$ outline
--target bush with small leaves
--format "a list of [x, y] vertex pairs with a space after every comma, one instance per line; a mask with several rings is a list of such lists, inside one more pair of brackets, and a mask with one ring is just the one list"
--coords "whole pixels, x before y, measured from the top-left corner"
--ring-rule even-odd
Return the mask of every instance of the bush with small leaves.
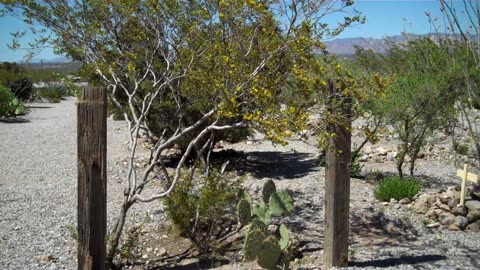
[[380, 181], [379, 185], [375, 190], [375, 196], [378, 200], [383, 201], [388, 201], [391, 199], [400, 200], [404, 198], [412, 199], [421, 189], [423, 185], [419, 180], [412, 178], [402, 178], [394, 176], [392, 177], [387, 177]]
[[[231, 173], [220, 173], [220, 171], [215, 169], [211, 169], [208, 175], [203, 175], [194, 179], [188, 176], [183, 177], [182, 181], [178, 183], [175, 189], [169, 196], [164, 198], [167, 213], [182, 236], [187, 237], [202, 254], [209, 253], [215, 248], [218, 239], [222, 237], [225, 232], [226, 227], [234, 224], [234, 219], [235, 215], [234, 210], [237, 204], [241, 210], [246, 206], [245, 202], [239, 201], [237, 195], [239, 192], [242, 179]], [[239, 210], [242, 217], [241, 222], [246, 222], [250, 219], [247, 214]]]

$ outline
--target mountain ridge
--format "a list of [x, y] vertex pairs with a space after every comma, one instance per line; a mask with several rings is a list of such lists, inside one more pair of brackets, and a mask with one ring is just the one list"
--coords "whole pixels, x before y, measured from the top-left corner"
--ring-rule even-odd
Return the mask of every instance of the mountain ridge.
[[[405, 33], [397, 35], [390, 36], [386, 36], [383, 38], [372, 38], [370, 37], [366, 38], [362, 37], [344, 38], [339, 38], [329, 41], [324, 42], [328, 52], [334, 54], [348, 56], [355, 54], [355, 45], [362, 47], [365, 49], [370, 49], [378, 53], [384, 53], [388, 47], [388, 42], [400, 43], [404, 43], [412, 39], [416, 39], [424, 37], [443, 37], [447, 36], [444, 34], [431, 33], [427, 34], [420, 34]], [[454, 35], [447, 35], [455, 38], [460, 38], [459, 33]], [[477, 36], [471, 35], [471, 39], [477, 39]]]

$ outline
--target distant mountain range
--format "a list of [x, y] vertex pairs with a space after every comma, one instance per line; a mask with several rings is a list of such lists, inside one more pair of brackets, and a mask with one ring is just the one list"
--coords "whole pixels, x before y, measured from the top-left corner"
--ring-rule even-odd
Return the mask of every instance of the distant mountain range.
[[[417, 39], [422, 37], [431, 36], [437, 37], [444, 36], [443, 34], [427, 34], [423, 35], [409, 34], [401, 34], [403, 35], [386, 36], [383, 38], [364, 38], [360, 37], [352, 38], [341, 38], [330, 41], [323, 42], [325, 43], [328, 52], [342, 56], [346, 56], [353, 55], [355, 51], [354, 45], [362, 47], [365, 49], [370, 49], [376, 52], [382, 53], [386, 51], [388, 42], [400, 43], [404, 43], [408, 40]], [[477, 36], [471, 36], [472, 39], [477, 39]]]
[[34, 58], [29, 61], [29, 63], [60, 63], [71, 62], [71, 59], [68, 58], [64, 56], [61, 56], [50, 59], [46, 59]]
[[[328, 52], [342, 56], [350, 56], [354, 54], [355, 50], [354, 45], [362, 47], [365, 49], [370, 49], [376, 52], [382, 53], [386, 51], [388, 42], [400, 43], [404, 43], [408, 40], [429, 36], [443, 36], [443, 34], [430, 34], [420, 35], [409, 33], [405, 34], [390, 36], [386, 36], [383, 38], [365, 38], [361, 37], [349, 38], [340, 38], [324, 42]], [[51, 64], [57, 65], [61, 63], [70, 63], [72, 59], [62, 56], [50, 59], [41, 59], [35, 58], [30, 61], [28, 65], [32, 65], [36, 68], [48, 66], [53, 65]], [[472, 39], [477, 39], [477, 36], [471, 36]], [[16, 63], [22, 62], [20, 61]]]

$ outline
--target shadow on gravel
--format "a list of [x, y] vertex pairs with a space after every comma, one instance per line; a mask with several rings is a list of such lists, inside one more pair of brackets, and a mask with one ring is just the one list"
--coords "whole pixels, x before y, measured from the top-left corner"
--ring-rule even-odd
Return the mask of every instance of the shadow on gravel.
[[471, 265], [476, 269], [480, 269], [480, 262], [478, 258], [478, 254], [480, 253], [480, 247], [477, 247], [477, 249], [472, 249], [463, 245], [460, 245], [459, 249], [464, 249], [468, 251], [466, 256], [470, 262]]
[[[444, 177], [443, 179], [422, 174], [417, 174], [419, 175], [414, 175], [415, 178], [422, 180], [424, 187], [429, 188], [436, 188], [441, 187], [445, 188], [450, 185], [458, 185], [461, 181], [458, 180], [454, 177], [450, 178], [448, 177]], [[451, 179], [448, 182], [447, 179]]]
[[374, 208], [367, 208], [360, 212], [352, 212], [350, 216], [350, 235], [351, 240], [360, 245], [377, 246], [397, 246], [401, 243], [409, 244], [407, 242], [415, 241], [418, 237], [419, 233], [413, 226], [400, 219], [390, 219], [385, 216], [383, 212], [374, 212]]
[[54, 107], [48, 106], [26, 106], [27, 108], [38, 109], [49, 109]]
[[[201, 258], [200, 260], [191, 260], [191, 262], [188, 262], [184, 263], [180, 262], [180, 264], [172, 263], [171, 265], [161, 266], [152, 266], [145, 269], [154, 270], [165, 270], [169, 269], [182, 270], [194, 270], [209, 269], [218, 267], [229, 264], [230, 262], [229, 260], [223, 259], [205, 259]], [[152, 263], [151, 261], [150, 264]]]
[[241, 174], [249, 173], [256, 178], [260, 179], [265, 177], [277, 179], [290, 179], [299, 178], [319, 169], [319, 160], [314, 155], [309, 153], [268, 151], [262, 152], [258, 151], [252, 152], [248, 152], [229, 150], [225, 150], [212, 153], [212, 163], [219, 165], [228, 160], [231, 161], [227, 167], [227, 171], [236, 171]]
[[9, 124], [13, 124], [28, 123], [30, 122], [30, 120], [22, 118], [7, 118], [5, 119], [0, 119], [0, 122]]
[[431, 263], [437, 261], [444, 260], [448, 257], [441, 255], [420, 255], [416, 256], [412, 255], [413, 256], [401, 256], [397, 258], [390, 258], [373, 260], [361, 262], [354, 262], [356, 261], [349, 262], [349, 266], [360, 267], [393, 267], [405, 264], [411, 265], [423, 263]]

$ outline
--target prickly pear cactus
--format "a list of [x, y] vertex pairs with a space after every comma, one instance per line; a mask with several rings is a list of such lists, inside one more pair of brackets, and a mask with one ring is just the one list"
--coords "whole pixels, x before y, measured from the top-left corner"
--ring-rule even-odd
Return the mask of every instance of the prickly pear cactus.
[[254, 204], [253, 199], [249, 193], [245, 190], [241, 189], [241, 191], [240, 189], [237, 196], [239, 200], [244, 199], [251, 205], [253, 205]]
[[251, 208], [250, 204], [247, 200], [243, 199], [241, 199], [238, 204], [237, 207], [237, 214], [238, 220], [241, 225], [245, 225], [249, 223], [250, 222], [252, 218], [251, 213]]
[[251, 222], [250, 226], [249, 231], [251, 230], [251, 231], [255, 230], [259, 230], [265, 233], [266, 235], [267, 231], [267, 226], [257, 218], [254, 218]]
[[264, 241], [258, 254], [258, 259], [257, 261], [260, 266], [266, 269], [270, 270], [279, 269], [277, 266], [278, 263], [281, 255], [281, 250], [278, 241], [275, 237], [271, 236]]
[[282, 251], [284, 251], [288, 248], [289, 242], [289, 234], [288, 230], [284, 224], [281, 224], [279, 228], [280, 237], [279, 244]]
[[266, 235], [265, 233], [258, 229], [248, 230], [246, 237], [243, 249], [244, 257], [246, 261], [252, 261], [256, 259], [258, 254], [261, 250], [263, 245], [264, 240], [266, 239]]
[[279, 191], [281, 192], [276, 192], [271, 195], [269, 199], [269, 211], [272, 217], [273, 216], [281, 216], [289, 214], [293, 211], [294, 207], [293, 203], [293, 199], [288, 193], [284, 191]]
[[276, 192], [276, 187], [273, 181], [274, 180], [269, 179], [264, 185], [262, 191], [262, 198], [265, 204], [267, 204], [269, 203], [269, 199], [272, 194]]
[[253, 209], [252, 211], [255, 216], [262, 222], [266, 225], [268, 225], [272, 223], [270, 211], [268, 206], [263, 203], [259, 204], [261, 205], [256, 205]]

